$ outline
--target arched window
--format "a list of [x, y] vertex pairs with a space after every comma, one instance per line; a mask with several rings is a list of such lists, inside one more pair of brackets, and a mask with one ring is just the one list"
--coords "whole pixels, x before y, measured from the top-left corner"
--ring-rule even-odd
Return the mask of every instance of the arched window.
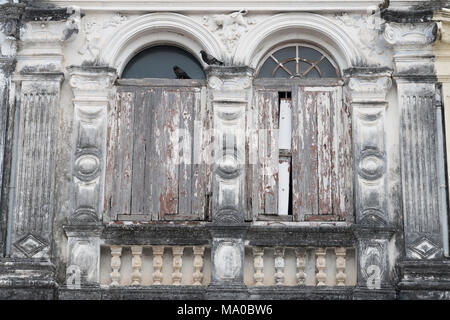
[[319, 49], [305, 44], [296, 44], [277, 49], [269, 54], [266, 58], [258, 73], [258, 78], [334, 78], [339, 77], [339, 70], [333, 60], [330, 59], [326, 53]]
[[[133, 221], [190, 220], [203, 220], [209, 218], [210, 199], [208, 194], [212, 165], [200, 162], [201, 157], [194, 152], [206, 144], [207, 135], [199, 136], [198, 128], [194, 128], [196, 123], [201, 123], [208, 127], [205, 75], [202, 66], [192, 54], [178, 47], [165, 45], [157, 45], [142, 51], [132, 58], [125, 67], [121, 78], [117, 82], [116, 98], [109, 115], [107, 167], [112, 169], [106, 173], [105, 209], [111, 220]], [[190, 79], [178, 79], [173, 69], [175, 65], [187, 73]], [[204, 152], [212, 152], [207, 147]]]
[[278, 47], [266, 54], [257, 71], [254, 90], [255, 94], [254, 108], [257, 113], [258, 143], [258, 165], [254, 166], [250, 174], [258, 180], [252, 192], [253, 204], [252, 213], [262, 220], [313, 221], [328, 221], [345, 220], [352, 215], [352, 175], [351, 110], [343, 99], [340, 71], [333, 59], [322, 50], [309, 44], [298, 43]]
[[122, 79], [131, 78], [137, 79], [148, 78], [154, 78], [177, 79], [177, 78], [172, 68], [176, 65], [186, 72], [191, 79], [205, 79], [205, 75], [202, 66], [196, 58], [190, 53], [178, 47], [165, 45], [159, 45], [151, 47], [140, 52], [131, 59], [126, 66], [122, 74]]

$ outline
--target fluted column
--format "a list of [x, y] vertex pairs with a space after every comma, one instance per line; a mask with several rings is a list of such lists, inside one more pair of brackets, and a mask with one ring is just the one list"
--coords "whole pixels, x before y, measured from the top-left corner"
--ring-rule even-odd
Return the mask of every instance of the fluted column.
[[400, 115], [400, 148], [401, 170], [405, 249], [406, 258], [411, 260], [438, 259], [443, 256], [443, 244], [441, 230], [441, 219], [439, 198], [437, 125], [435, 108], [436, 90], [436, 79], [434, 71], [432, 44], [435, 39], [437, 25], [433, 22], [423, 22], [416, 20], [407, 19], [406, 22], [390, 22], [386, 24], [384, 39], [393, 47], [394, 55], [395, 72], [394, 76], [397, 86]]
[[13, 141], [14, 117], [15, 110], [13, 101], [9, 95], [11, 79], [11, 75], [15, 68], [16, 62], [16, 58], [17, 40], [19, 36], [19, 20], [24, 6], [20, 4], [4, 4], [0, 6], [0, 197], [0, 257], [2, 257], [6, 250], [6, 239], [9, 193], [11, 184], [10, 180], [11, 176], [12, 145]]

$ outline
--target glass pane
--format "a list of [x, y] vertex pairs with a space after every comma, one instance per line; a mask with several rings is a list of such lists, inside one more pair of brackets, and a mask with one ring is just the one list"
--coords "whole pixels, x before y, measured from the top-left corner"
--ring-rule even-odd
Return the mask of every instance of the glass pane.
[[[307, 60], [307, 62], [299, 61], [299, 74], [302, 75], [315, 63], [320, 60], [318, 66], [321, 72], [320, 74], [316, 68], [311, 69], [305, 76], [307, 78], [319, 78], [323, 77], [328, 78], [335, 78], [339, 76], [336, 69], [328, 59], [320, 52], [312, 48], [302, 46], [298, 46], [298, 58]], [[289, 74], [280, 67], [278, 69], [272, 77], [272, 73], [276, 66], [276, 64], [270, 56], [264, 63], [260, 70], [258, 77], [263, 78], [273, 77], [276, 78], [289, 78], [296, 74], [296, 70], [295, 61], [284, 62], [284, 66], [291, 71], [292, 75]], [[285, 61], [288, 59], [296, 57], [296, 46], [291, 46], [279, 50], [271, 54], [280, 62]]]
[[274, 53], [273, 56], [280, 62], [289, 58], [295, 58], [296, 56], [296, 51], [295, 46], [291, 46], [293, 47], [287, 47], [279, 50]]
[[268, 58], [264, 63], [259, 72], [259, 77], [262, 78], [272, 78], [272, 73], [276, 66], [276, 64], [273, 60], [272, 58]]
[[299, 47], [299, 57], [307, 59], [313, 62], [316, 62], [322, 55], [321, 53], [314, 49], [306, 47]]
[[155, 46], [140, 52], [132, 58], [125, 68], [122, 74], [122, 78], [159, 78], [176, 79], [176, 75], [174, 73], [173, 68], [176, 64], [187, 73], [190, 78], [195, 79], [205, 79], [205, 74], [201, 65], [194, 56], [182, 49], [172, 46]]
[[336, 69], [330, 62], [330, 61], [325, 58], [318, 64], [318, 66], [322, 73], [322, 77], [325, 77], [334, 78], [338, 76], [337, 73]]
[[291, 76], [284, 70], [280, 67], [275, 73], [273, 77], [276, 78], [290, 78]]
[[304, 77], [309, 78], [319, 78], [321, 77], [316, 68], [314, 68]]

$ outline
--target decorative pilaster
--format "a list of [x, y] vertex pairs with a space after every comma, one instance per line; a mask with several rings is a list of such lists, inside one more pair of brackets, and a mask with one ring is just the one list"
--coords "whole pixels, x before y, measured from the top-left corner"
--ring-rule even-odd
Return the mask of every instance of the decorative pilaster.
[[14, 126], [14, 103], [10, 103], [9, 95], [11, 79], [11, 75], [15, 68], [16, 62], [16, 58], [17, 40], [19, 36], [19, 20], [24, 8], [24, 4], [11, 4], [7, 3], [0, 6], [0, 256], [1, 258], [6, 250], [6, 229], [7, 223], [9, 190], [11, 174], [12, 146]]
[[[450, 199], [450, 189], [447, 182], [450, 181], [450, 165], [449, 161], [450, 157], [450, 9], [444, 8], [434, 14], [433, 19], [438, 25], [437, 41], [433, 44], [433, 51], [435, 58], [435, 69], [438, 80], [441, 84], [441, 99], [438, 106], [437, 114], [444, 118], [443, 128], [445, 127], [444, 135], [442, 138], [445, 142], [445, 148], [443, 144], [440, 145], [442, 151], [446, 151], [444, 156], [437, 159], [442, 162], [438, 164], [440, 181], [439, 181], [441, 204], [441, 225], [444, 253], [446, 257], [450, 256], [449, 250], [448, 213], [446, 209], [448, 203], [445, 202], [445, 198]], [[445, 170], [446, 166], [446, 178], [440, 173]], [[442, 125], [437, 127], [442, 133]], [[443, 117], [440, 110], [443, 106]]]
[[396, 71], [394, 77], [397, 85], [400, 114], [400, 140], [401, 174], [403, 197], [403, 209], [406, 259], [416, 260], [429, 259], [439, 259], [443, 254], [443, 244], [441, 230], [441, 217], [439, 203], [438, 162], [437, 157], [438, 147], [436, 114], [435, 109], [436, 79], [434, 71], [432, 44], [435, 39], [437, 27], [435, 22], [408, 21], [404, 23], [392, 22], [386, 23], [385, 39], [394, 48], [394, 62]]
[[210, 96], [213, 111], [214, 125], [214, 158], [213, 181], [213, 199], [212, 203], [213, 213], [213, 223], [240, 223], [244, 221], [245, 201], [245, 130], [246, 114], [251, 96], [251, 87], [253, 70], [246, 67], [210, 67], [207, 71]]
[[246, 154], [245, 149], [246, 133], [246, 115], [251, 99], [253, 69], [246, 67], [208, 67], [206, 71], [209, 90], [208, 102], [213, 112], [214, 132], [214, 155], [212, 193], [212, 216], [213, 226], [210, 230], [213, 239], [212, 244], [212, 282], [209, 288], [212, 296], [225, 290], [234, 298], [243, 292], [247, 293], [243, 280], [244, 252], [244, 244], [243, 237], [247, 227], [243, 226], [246, 209], [245, 175]]
[[[386, 68], [353, 68], [345, 71], [348, 83], [348, 92], [351, 103], [352, 111], [354, 166], [357, 171], [355, 179], [355, 210], [357, 229], [355, 233], [357, 240], [357, 260], [359, 264], [357, 273], [358, 289], [363, 292], [361, 296], [367, 296], [373, 290], [382, 290], [374, 294], [385, 293], [394, 294], [389, 275], [390, 270], [387, 247], [393, 232], [387, 208], [387, 201], [388, 195], [386, 190], [387, 178], [387, 157], [385, 137], [385, 116], [388, 105], [387, 96], [392, 84], [391, 76], [393, 71]], [[338, 262], [341, 251], [337, 250], [337, 283], [341, 285], [345, 284], [345, 274], [340, 274]], [[372, 279], [376, 279], [374, 284]]]
[[[69, 238], [68, 265], [72, 265], [77, 258], [71, 248], [89, 241], [90, 247], [99, 246], [99, 240], [103, 208], [103, 197], [106, 148], [107, 113], [112, 94], [112, 87], [116, 77], [115, 70], [105, 67], [82, 67], [70, 66], [68, 70], [70, 77], [70, 82], [74, 95], [74, 129], [72, 175], [72, 185], [70, 213], [68, 219], [68, 227], [74, 232], [67, 234]], [[98, 271], [99, 259], [99, 249], [91, 249], [92, 263]], [[79, 259], [78, 267], [83, 271], [89, 270], [92, 266], [83, 260]], [[85, 279], [91, 284], [98, 284], [98, 272]]]

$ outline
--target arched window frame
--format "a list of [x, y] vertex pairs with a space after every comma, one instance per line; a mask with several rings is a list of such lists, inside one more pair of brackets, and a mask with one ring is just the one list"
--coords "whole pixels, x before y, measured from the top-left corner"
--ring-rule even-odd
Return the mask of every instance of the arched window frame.
[[[274, 54], [280, 50], [290, 47], [296, 46], [296, 58], [303, 59], [299, 54], [298, 47], [306, 47], [318, 51], [325, 58], [329, 61], [336, 70], [336, 77], [332, 78], [341, 78], [341, 73], [339, 67], [333, 58], [324, 50], [319, 47], [309, 43], [305, 42], [289, 42], [282, 45], [276, 46], [267, 53], [263, 58], [259, 64], [256, 71], [256, 78], [263, 78], [259, 76], [261, 69], [267, 60], [272, 58]], [[290, 79], [297, 78], [308, 79], [308, 77], [297, 77], [295, 75], [290, 77]], [[275, 57], [274, 61], [279, 63], [282, 61], [278, 61]], [[318, 79], [322, 79], [326, 77], [315, 78]], [[316, 63], [314, 60], [310, 62]], [[317, 64], [321, 63], [319, 61]], [[271, 77], [274, 78], [276, 77]]]
[[[335, 60], [323, 49], [311, 43], [299, 41], [291, 41], [275, 45], [266, 53], [257, 65], [254, 83], [254, 95], [253, 105], [258, 119], [268, 119], [270, 114], [279, 121], [275, 124], [262, 123], [257, 121], [256, 125], [258, 129], [270, 127], [265, 138], [270, 146], [267, 154], [261, 157], [261, 143], [258, 147], [259, 169], [254, 167], [250, 169], [248, 181], [256, 179], [249, 191], [252, 196], [252, 209], [247, 220], [315, 221], [340, 221], [351, 219], [353, 212], [353, 191], [352, 174], [348, 174], [352, 169], [351, 109], [343, 94], [344, 81], [341, 77], [341, 72]], [[334, 164], [329, 161], [329, 181], [334, 185], [338, 179], [340, 184], [338, 193], [326, 189], [327, 197], [325, 201], [320, 199], [326, 188], [318, 187], [317, 198], [317, 205], [304, 206], [307, 196], [299, 196], [299, 187], [305, 179], [311, 177], [295, 175], [295, 157], [298, 153], [297, 146], [293, 141], [299, 137], [308, 135], [306, 128], [300, 127], [298, 122], [304, 113], [299, 108], [300, 104], [314, 100], [316, 96], [323, 101], [328, 101], [328, 111], [333, 110], [332, 117], [342, 117], [341, 121], [329, 120], [326, 125], [334, 121], [343, 127], [347, 126], [351, 129], [344, 132], [343, 139], [345, 140], [343, 154], [336, 157], [335, 161], [345, 162], [346, 177], [334, 178], [331, 171]], [[333, 78], [311, 78], [303, 77], [281, 78], [258, 78], [262, 66], [271, 55], [279, 50], [292, 46], [303, 46], [316, 50], [326, 58], [336, 68], [338, 76]], [[289, 173], [283, 175], [289, 181], [284, 182], [288, 190], [289, 199], [283, 210], [279, 200], [283, 197], [280, 192], [283, 177], [280, 164], [286, 165], [283, 170]], [[277, 148], [282, 139], [281, 134], [286, 134], [285, 127], [291, 127], [292, 150]], [[273, 168], [278, 165], [277, 173], [273, 173], [274, 179], [267, 178], [263, 181], [259, 178], [261, 169], [267, 172], [267, 168]], [[287, 118], [293, 121], [290, 126], [282, 123], [282, 115], [284, 109], [284, 117], [287, 109], [291, 113]], [[328, 139], [333, 148], [337, 146], [336, 141], [323, 133], [319, 138]], [[326, 185], [317, 174], [315, 178], [318, 185]], [[316, 121], [316, 126], [313, 130], [317, 130], [322, 124]], [[341, 110], [345, 110], [345, 116], [336, 112]], [[318, 104], [313, 102], [312, 106], [318, 110]], [[260, 192], [261, 184], [267, 192]], [[324, 202], [328, 208], [321, 211], [321, 207], [325, 207]], [[273, 134], [278, 129], [279, 136]], [[319, 157], [311, 153], [309, 157]], [[273, 145], [277, 145], [275, 151]], [[308, 171], [315, 168], [307, 168]], [[315, 171], [319, 170], [316, 165]]]
[[[207, 220], [211, 218], [210, 189], [212, 165], [203, 158], [204, 154], [195, 156], [203, 162], [194, 166], [194, 149], [201, 149], [201, 145], [207, 145], [208, 135], [194, 131], [195, 122], [207, 125], [212, 122], [207, 111], [206, 79], [134, 78], [119, 78], [116, 82], [116, 93], [115, 102], [109, 114], [109, 132], [107, 146], [107, 167], [113, 168], [106, 176], [105, 204], [106, 218], [112, 221], [144, 221]], [[128, 64], [135, 56], [143, 51], [156, 46], [173, 46], [185, 51], [198, 61], [199, 65], [203, 65], [199, 57], [181, 43], [177, 44], [170, 40], [166, 42], [157, 41], [144, 46], [126, 60]], [[127, 64], [121, 64], [121, 76], [126, 68]], [[207, 147], [202, 149], [205, 154], [211, 151]], [[153, 129], [157, 125], [159, 134]], [[150, 197], [145, 194], [157, 194]], [[128, 178], [124, 172], [129, 172]], [[179, 152], [182, 147], [184, 152]]]

